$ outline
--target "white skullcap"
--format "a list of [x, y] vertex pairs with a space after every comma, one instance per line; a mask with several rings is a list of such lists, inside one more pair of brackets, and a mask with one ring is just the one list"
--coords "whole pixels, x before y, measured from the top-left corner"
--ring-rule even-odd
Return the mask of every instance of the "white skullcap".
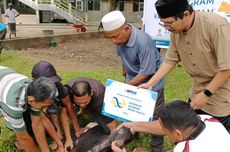
[[116, 29], [122, 26], [125, 22], [125, 18], [121, 12], [119, 11], [113, 11], [109, 13], [104, 16], [101, 20], [104, 30], [105, 31], [111, 31]]

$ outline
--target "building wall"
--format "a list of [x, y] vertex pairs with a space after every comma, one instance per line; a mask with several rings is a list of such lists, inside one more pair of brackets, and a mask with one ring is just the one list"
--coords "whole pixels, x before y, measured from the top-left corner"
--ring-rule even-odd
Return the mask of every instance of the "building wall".
[[131, 1], [126, 1], [124, 4], [124, 11], [127, 12], [132, 13], [133, 11], [133, 2]]
[[142, 18], [143, 14], [142, 12], [122, 12], [124, 15], [128, 23], [138, 23], [142, 22]]
[[[87, 12], [88, 18], [88, 22], [100, 22], [101, 18], [110, 11], [111, 6], [110, 0], [101, 0], [100, 7], [100, 11], [89, 11]], [[141, 22], [142, 16], [143, 16], [143, 12], [133, 12], [133, 1], [131, 0], [126, 0], [124, 4], [124, 11], [122, 12], [126, 18], [128, 22], [132, 23]]]
[[109, 0], [101, 0], [101, 10], [104, 11], [109, 11], [111, 6], [109, 5], [111, 5]]
[[[124, 15], [127, 21], [127, 22], [131, 23], [142, 22], [142, 19], [141, 21], [143, 14], [142, 12], [122, 12]], [[88, 14], [88, 22], [100, 22], [101, 18], [110, 11], [90, 11], [86, 14]]]
[[[100, 10], [98, 11], [91, 11], [87, 10], [88, 2], [90, 0], [79, 0], [77, 1], [82, 1], [83, 3], [82, 13], [78, 16], [84, 17], [84, 15], [88, 22], [100, 22], [101, 18], [106, 14], [112, 9], [112, 5], [111, 1], [113, 0], [100, 0]], [[127, 21], [132, 23], [137, 22], [141, 22], [141, 17], [142, 19], [143, 12], [133, 12], [133, 0], [125, 0], [124, 3], [124, 9], [123, 13], [127, 20]], [[19, 12], [23, 14], [24, 13], [26, 14], [35, 13], [35, 11], [28, 7], [23, 5], [24, 4], [18, 4], [21, 3], [17, 0], [14, 0], [15, 7]], [[47, 22], [51, 21], [54, 17], [53, 13], [45, 11], [45, 12], [42, 13], [43, 22]], [[3, 0], [4, 8], [5, 9], [10, 0]], [[77, 0], [75, 0], [76, 3]]]

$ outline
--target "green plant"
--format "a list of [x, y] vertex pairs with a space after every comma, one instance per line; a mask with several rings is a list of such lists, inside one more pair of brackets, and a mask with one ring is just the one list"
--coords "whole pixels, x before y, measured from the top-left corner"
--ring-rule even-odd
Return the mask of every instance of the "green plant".
[[19, 152], [14, 144], [16, 140], [16, 138], [13, 132], [11, 131], [8, 130], [10, 129], [7, 129], [5, 124], [3, 118], [0, 118], [0, 126], [1, 130], [0, 137], [0, 152]]

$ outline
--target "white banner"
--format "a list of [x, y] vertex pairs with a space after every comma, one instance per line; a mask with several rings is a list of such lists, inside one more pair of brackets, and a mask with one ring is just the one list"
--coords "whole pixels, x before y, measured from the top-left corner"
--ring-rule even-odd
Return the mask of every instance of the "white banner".
[[125, 122], [134, 121], [140, 121], [151, 122], [153, 117], [154, 110], [157, 97], [157, 93], [152, 91], [140, 88], [130, 85], [116, 81], [108, 79], [106, 83], [106, 88], [103, 105], [102, 112], [103, 115], [110, 117], [117, 120]]
[[[159, 25], [159, 21], [160, 21], [155, 8], [155, 5], [154, 5], [157, 0], [144, 0], [144, 12], [143, 17], [144, 31], [150, 35], [155, 43], [157, 47], [162, 48], [168, 48], [169, 44], [169, 38], [170, 32], [165, 30], [164, 28]], [[195, 11], [196, 10], [203, 11], [214, 12], [219, 14], [222, 16], [226, 17], [226, 18], [230, 23], [230, 0], [188, 0], [190, 5], [192, 5]]]

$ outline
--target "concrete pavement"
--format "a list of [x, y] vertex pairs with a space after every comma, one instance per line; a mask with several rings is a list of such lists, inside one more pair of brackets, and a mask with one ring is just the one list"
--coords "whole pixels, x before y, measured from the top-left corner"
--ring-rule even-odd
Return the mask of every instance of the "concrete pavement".
[[[47, 32], [48, 31], [52, 31], [53, 33], [53, 35], [72, 34], [78, 33], [76, 28], [73, 27], [72, 24], [62, 23], [45, 23], [37, 24], [36, 17], [36, 15], [28, 15], [22, 14], [16, 18], [16, 31], [17, 35], [16, 39], [21, 38], [39, 37], [42, 36], [47, 35]], [[93, 25], [88, 25], [86, 26], [87, 30], [86, 32], [91, 31], [89, 32], [96, 31], [97, 31], [97, 24]], [[7, 24], [7, 22], [4, 16], [5, 15], [2, 15], [2, 19], [3, 23]], [[6, 39], [10, 38], [9, 37], [8, 33]], [[11, 39], [15, 39], [13, 35]], [[48, 33], [52, 33], [50, 32], [48, 32]]]

